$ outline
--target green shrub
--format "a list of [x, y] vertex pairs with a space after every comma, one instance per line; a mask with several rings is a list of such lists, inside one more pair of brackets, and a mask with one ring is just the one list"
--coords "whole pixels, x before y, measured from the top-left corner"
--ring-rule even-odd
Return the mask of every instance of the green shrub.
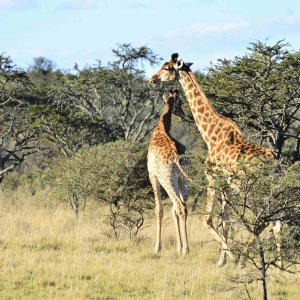
[[106, 205], [110, 207], [109, 224], [113, 227], [115, 237], [119, 237], [120, 233], [124, 230], [128, 233], [130, 237], [134, 237], [143, 224], [143, 215], [146, 210], [151, 207], [152, 191], [148, 177], [147, 166], [147, 149], [146, 145], [138, 143], [120, 140], [118, 141], [83, 149], [71, 158], [63, 158], [57, 161], [49, 173], [50, 183], [58, 192], [69, 197], [76, 214], [78, 214], [79, 204], [79, 198], [84, 204], [87, 199], [93, 200]]

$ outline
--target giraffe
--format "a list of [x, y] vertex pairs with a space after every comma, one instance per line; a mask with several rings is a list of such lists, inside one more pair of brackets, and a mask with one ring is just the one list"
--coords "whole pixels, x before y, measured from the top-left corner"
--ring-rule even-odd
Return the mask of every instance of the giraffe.
[[[272, 160], [276, 157], [272, 150], [258, 146], [245, 139], [237, 125], [231, 120], [226, 118], [218, 113], [213, 107], [207, 98], [196, 78], [190, 69], [191, 63], [185, 63], [178, 59], [178, 54], [176, 53], [171, 55], [171, 60], [164, 63], [162, 67], [152, 76], [149, 82], [154, 83], [159, 80], [162, 81], [170, 81], [177, 80], [181, 84], [187, 99], [197, 127], [208, 148], [208, 155], [206, 161], [206, 175], [208, 183], [206, 212], [203, 219], [203, 223], [215, 240], [221, 244], [221, 253], [217, 265], [222, 267], [226, 262], [226, 255], [236, 261], [235, 255], [230, 251], [227, 243], [229, 227], [228, 205], [226, 199], [222, 196], [222, 213], [223, 233], [218, 232], [215, 228], [212, 221], [213, 206], [218, 196], [214, 188], [213, 189], [216, 178], [212, 174], [214, 170], [220, 170], [227, 175], [238, 169], [238, 163], [242, 160], [250, 163], [254, 157], [260, 157], [267, 160]], [[280, 239], [281, 223], [277, 220], [273, 225], [273, 231], [276, 242], [278, 259], [282, 265]], [[264, 227], [261, 232], [266, 228]], [[247, 249], [243, 252], [246, 253]]]
[[181, 167], [182, 157], [185, 153], [185, 146], [180, 143], [170, 136], [171, 123], [172, 113], [184, 119], [184, 113], [181, 107], [181, 103], [178, 90], [172, 91], [171, 89], [166, 99], [165, 107], [157, 125], [154, 130], [150, 141], [147, 160], [149, 178], [153, 188], [155, 199], [156, 220], [157, 224], [155, 251], [157, 254], [161, 249], [161, 232], [163, 213], [163, 208], [161, 202], [161, 186], [164, 188], [173, 204], [172, 213], [175, 223], [177, 242], [177, 249], [179, 254], [186, 254], [189, 250], [186, 226], [187, 215], [187, 211], [185, 203], [188, 195], [188, 177], [185, 172]]

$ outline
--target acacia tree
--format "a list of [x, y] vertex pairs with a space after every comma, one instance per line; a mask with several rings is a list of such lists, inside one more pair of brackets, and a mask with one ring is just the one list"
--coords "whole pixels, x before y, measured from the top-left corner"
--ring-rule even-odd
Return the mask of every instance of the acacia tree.
[[202, 75], [198, 77], [203, 84], [205, 91], [210, 98], [221, 113], [232, 118], [241, 126], [246, 126], [252, 135], [261, 143], [267, 142], [275, 149], [278, 158], [284, 155], [293, 156], [294, 161], [300, 159], [300, 80], [299, 72], [300, 66], [300, 52], [292, 52], [287, 44], [280, 41], [275, 44], [270, 46], [259, 41], [254, 43], [248, 48], [249, 52], [243, 56], [237, 56], [233, 60], [221, 59], [214, 65], [209, 68], [207, 75]]
[[146, 62], [154, 66], [158, 61], [158, 56], [154, 54], [152, 50], [146, 46], [142, 46], [138, 48], [134, 48], [129, 44], [124, 44], [117, 47], [113, 52], [116, 58], [113, 62], [109, 63], [111, 71], [108, 81], [114, 87], [112, 91], [112, 103], [114, 108], [114, 114], [124, 129], [126, 140], [137, 141], [142, 141], [149, 133], [153, 128], [153, 119], [157, 118], [163, 103], [161, 102], [163, 91], [159, 89], [150, 88], [148, 84], [144, 79], [144, 71], [139, 66]]
[[155, 87], [150, 87], [144, 78], [144, 72], [141, 67], [143, 63], [153, 64], [157, 62], [158, 58], [151, 49], [145, 46], [135, 48], [128, 44], [122, 44], [112, 51], [117, 58], [106, 66], [102, 66], [100, 62], [95, 66], [91, 67], [87, 67], [81, 70], [75, 65], [75, 74], [56, 72], [55, 77], [55, 84], [50, 92], [51, 97], [57, 107], [75, 107], [92, 118], [95, 117], [102, 118], [109, 124], [115, 123], [122, 128], [125, 140], [136, 141], [143, 141], [152, 129], [154, 124], [153, 120], [158, 117], [159, 112], [162, 106], [162, 89]]
[[33, 59], [33, 64], [27, 69], [27, 74], [32, 84], [31, 86], [31, 90], [30, 94], [27, 99], [28, 103], [37, 105], [41, 105], [51, 103], [51, 100], [49, 90], [50, 89], [54, 74], [60, 71], [56, 71], [54, 62], [44, 57], [37, 57]]
[[27, 104], [26, 101], [26, 96], [30, 88], [30, 83], [26, 74], [22, 71], [16, 68], [10, 57], [2, 54], [0, 56], [0, 120], [2, 125], [0, 129], [0, 180], [8, 172], [13, 170], [23, 162], [27, 156], [38, 151], [37, 147], [38, 141], [34, 131], [30, 129], [29, 123], [25, 112]]
[[84, 114], [79, 110], [75, 108], [65, 108], [64, 110], [60, 110], [50, 105], [31, 105], [28, 109], [28, 118], [31, 124], [30, 127], [34, 129], [36, 134], [40, 139], [49, 141], [53, 145], [53, 149], [60, 154], [67, 157], [70, 157], [79, 150], [86, 146], [93, 146], [117, 140], [119, 138], [123, 138], [123, 133], [120, 127], [115, 124], [108, 124], [104, 119], [97, 116], [93, 117]]

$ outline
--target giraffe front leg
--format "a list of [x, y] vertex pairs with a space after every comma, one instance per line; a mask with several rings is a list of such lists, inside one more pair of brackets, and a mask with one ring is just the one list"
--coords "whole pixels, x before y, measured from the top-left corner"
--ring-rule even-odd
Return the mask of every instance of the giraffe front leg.
[[246, 245], [246, 246], [242, 252], [240, 256], [239, 262], [239, 266], [242, 268], [244, 268], [246, 263], [246, 258], [248, 254], [249, 248], [255, 241], [255, 236], [253, 235], [248, 241]]
[[221, 255], [217, 265], [220, 267], [224, 265], [225, 263], [225, 254], [228, 254], [231, 259], [235, 260], [235, 256], [233, 254], [228, 248], [227, 241], [226, 241], [224, 236], [218, 233], [214, 227], [212, 221], [212, 212], [214, 204], [216, 193], [215, 189], [210, 187], [208, 187], [207, 192], [207, 199], [206, 214], [204, 215], [203, 222], [206, 227], [211, 235], [215, 240], [221, 244]]
[[[225, 241], [226, 245], [228, 245], [228, 234], [230, 227], [229, 217], [228, 208], [228, 204], [226, 200], [226, 196], [222, 193], [221, 195], [222, 199], [222, 225], [224, 241]], [[217, 264], [218, 267], [224, 266], [226, 263], [226, 258], [227, 252], [225, 249], [221, 249], [221, 252], [219, 260]]]
[[157, 224], [156, 239], [155, 249], [154, 251], [155, 253], [159, 253], [161, 250], [161, 230], [162, 224], [163, 212], [163, 208], [161, 204], [162, 203], [160, 203], [156, 205], [156, 220]]
[[151, 182], [154, 193], [155, 199], [155, 210], [157, 227], [156, 230], [156, 241], [154, 251], [155, 253], [159, 253], [161, 249], [161, 233], [163, 214], [163, 208], [161, 202], [161, 188], [160, 184], [158, 180], [155, 176], [149, 176], [150, 182]]

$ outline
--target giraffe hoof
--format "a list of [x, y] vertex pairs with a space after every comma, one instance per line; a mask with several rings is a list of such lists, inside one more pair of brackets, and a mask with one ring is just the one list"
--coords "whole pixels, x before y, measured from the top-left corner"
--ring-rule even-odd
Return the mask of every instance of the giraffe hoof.
[[161, 251], [161, 246], [159, 245], [160, 246], [155, 246], [154, 253], [157, 254]]
[[220, 258], [217, 264], [218, 269], [219, 268], [223, 267], [226, 263], [226, 259], [224, 258]]
[[245, 268], [246, 264], [245, 265], [245, 260], [243, 259], [241, 260], [240, 260], [238, 264], [240, 269], [241, 269]]
[[182, 249], [182, 255], [187, 255], [189, 252], [189, 248], [186, 248]]
[[284, 269], [283, 262], [280, 258], [276, 264], [280, 270], [283, 270]]

